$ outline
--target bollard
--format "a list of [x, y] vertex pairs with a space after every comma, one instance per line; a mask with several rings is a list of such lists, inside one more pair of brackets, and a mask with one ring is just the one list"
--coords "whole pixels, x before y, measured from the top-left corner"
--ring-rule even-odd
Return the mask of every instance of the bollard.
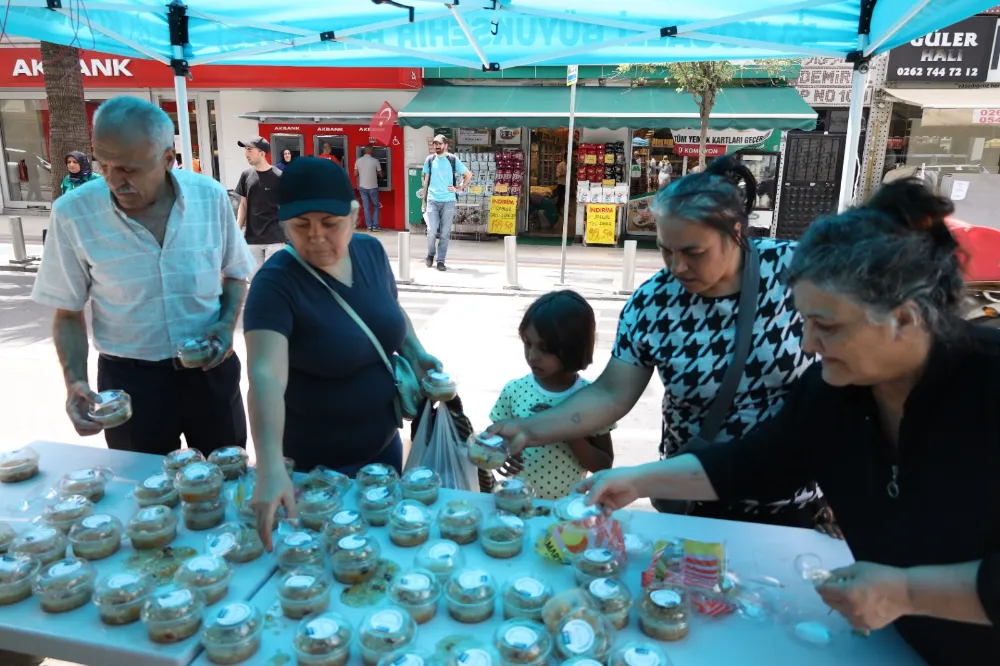
[[623, 294], [631, 294], [634, 290], [634, 285], [636, 265], [637, 245], [637, 240], [626, 240], [624, 246], [621, 288], [618, 293]]
[[23, 231], [22, 220], [21, 216], [12, 216], [8, 219], [13, 246], [14, 258], [10, 263], [23, 264], [29, 263]]
[[509, 235], [504, 238], [505, 261], [506, 275], [506, 283], [503, 288], [509, 290], [520, 290], [521, 286], [518, 282], [517, 251], [517, 238], [513, 235]]
[[403, 231], [398, 233], [398, 273], [397, 284], [412, 284], [413, 280], [410, 275], [410, 237], [411, 235], [409, 231]]

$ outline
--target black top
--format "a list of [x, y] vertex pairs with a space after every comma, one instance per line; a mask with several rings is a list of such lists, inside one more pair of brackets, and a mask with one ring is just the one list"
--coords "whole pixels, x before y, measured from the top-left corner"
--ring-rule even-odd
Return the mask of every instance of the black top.
[[251, 168], [242, 173], [235, 191], [239, 195], [247, 198], [246, 215], [246, 229], [245, 239], [248, 244], [265, 244], [284, 243], [286, 239], [278, 220], [278, 188], [282, 171], [272, 166], [266, 171], [261, 172]]
[[[297, 468], [310, 469], [321, 464], [336, 470], [366, 463], [379, 455], [398, 433], [394, 403], [395, 381], [366, 335], [340, 306], [325, 287], [285, 251], [275, 253], [258, 272], [251, 283], [244, 314], [244, 331], [273, 330], [289, 340], [289, 375], [285, 396], [286, 418], [284, 436], [284, 454], [296, 460]], [[316, 272], [341, 295], [373, 331], [389, 356], [401, 347], [406, 335], [406, 321], [398, 304], [396, 284], [385, 249], [376, 238], [355, 234], [348, 247], [353, 264], [353, 286], [349, 288], [321, 271]]]
[[[1000, 330], [976, 328], [963, 344], [935, 345], [924, 375], [907, 400], [900, 428], [898, 456], [883, 433], [869, 387], [832, 387], [823, 381], [819, 364], [810, 368], [790, 395], [780, 413], [740, 441], [696, 453], [722, 500], [765, 495], [782, 497], [814, 478], [823, 490], [856, 559], [898, 567], [955, 564], [983, 559], [978, 578], [978, 595], [994, 626], [988, 627], [920, 617], [901, 618], [895, 624], [902, 636], [931, 664], [1000, 664], [1000, 485], [996, 482], [1000, 461]], [[888, 490], [895, 465], [898, 471], [898, 497], [892, 498]]]

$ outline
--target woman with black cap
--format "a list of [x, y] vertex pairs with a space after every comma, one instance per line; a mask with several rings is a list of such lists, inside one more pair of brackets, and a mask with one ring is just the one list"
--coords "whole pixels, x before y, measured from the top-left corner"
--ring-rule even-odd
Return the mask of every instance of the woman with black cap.
[[[269, 546], [274, 514], [280, 503], [294, 516], [294, 488], [282, 462], [285, 455], [295, 460], [297, 469], [309, 470], [320, 464], [352, 476], [363, 466], [376, 461], [401, 468], [402, 448], [395, 404], [396, 384], [382, 357], [398, 353], [412, 365], [418, 377], [442, 365], [422, 347], [406, 312], [398, 305], [395, 279], [386, 253], [378, 239], [354, 233], [359, 207], [348, 173], [334, 161], [304, 156], [289, 163], [280, 181], [278, 215], [290, 244], [266, 261], [253, 280], [244, 314], [249, 380], [248, 409], [257, 459], [257, 478], [253, 501], [264, 543]], [[377, 340], [380, 350], [364, 329], [368, 328]]]
[[70, 191], [92, 180], [101, 179], [100, 175], [94, 173], [89, 159], [83, 152], [73, 151], [66, 156], [65, 161], [68, 173], [64, 178], [61, 184], [61, 194], [65, 194]]

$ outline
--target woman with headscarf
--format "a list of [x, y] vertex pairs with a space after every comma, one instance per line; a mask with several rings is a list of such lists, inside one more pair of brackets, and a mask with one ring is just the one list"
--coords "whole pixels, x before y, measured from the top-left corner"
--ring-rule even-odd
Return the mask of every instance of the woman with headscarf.
[[281, 159], [275, 166], [278, 170], [282, 171], [293, 161], [293, 156], [290, 150], [286, 148], [283, 150]]
[[65, 161], [68, 173], [61, 183], [61, 194], [65, 194], [87, 182], [101, 178], [101, 176], [93, 172], [89, 158], [81, 152], [73, 151], [66, 156]]

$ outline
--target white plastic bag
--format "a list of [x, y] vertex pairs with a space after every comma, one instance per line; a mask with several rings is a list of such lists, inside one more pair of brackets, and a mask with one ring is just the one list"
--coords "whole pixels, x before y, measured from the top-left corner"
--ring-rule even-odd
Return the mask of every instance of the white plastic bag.
[[426, 466], [438, 472], [442, 479], [442, 487], [477, 492], [479, 488], [477, 472], [468, 460], [464, 443], [457, 433], [451, 414], [444, 403], [438, 403], [438, 408], [435, 412], [431, 403], [427, 401], [404, 467], [404, 471], [416, 466]]

